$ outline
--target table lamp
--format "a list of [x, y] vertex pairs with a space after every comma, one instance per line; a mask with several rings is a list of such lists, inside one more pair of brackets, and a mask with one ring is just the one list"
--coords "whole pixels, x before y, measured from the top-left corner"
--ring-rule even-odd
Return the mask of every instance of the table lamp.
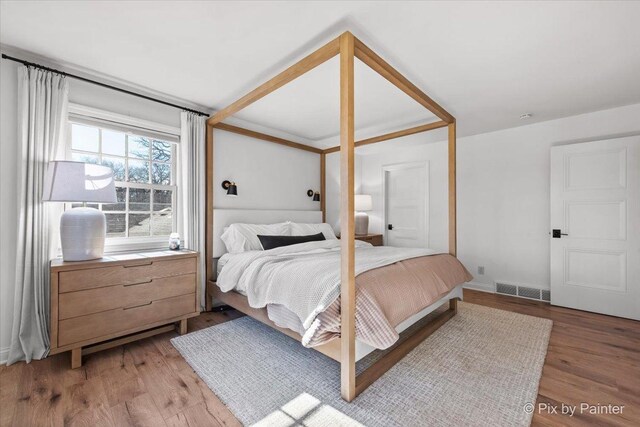
[[368, 235], [369, 218], [366, 212], [372, 210], [372, 199], [370, 195], [355, 195], [354, 208], [355, 212], [355, 235]]
[[112, 169], [105, 166], [80, 162], [66, 161], [51, 161], [49, 165], [45, 178], [42, 201], [55, 202], [83, 203], [83, 207], [78, 207], [66, 210], [61, 217], [60, 224], [60, 232], [63, 257], [63, 261], [82, 261], [103, 258], [106, 233], [106, 218], [103, 212], [97, 209], [86, 207], [86, 203], [113, 203], [117, 202]]

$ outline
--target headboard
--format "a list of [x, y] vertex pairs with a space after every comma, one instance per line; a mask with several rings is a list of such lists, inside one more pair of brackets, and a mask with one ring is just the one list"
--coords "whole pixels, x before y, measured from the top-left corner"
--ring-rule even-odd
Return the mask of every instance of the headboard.
[[226, 252], [226, 248], [220, 237], [226, 227], [234, 223], [265, 224], [269, 224], [289, 221], [303, 223], [322, 223], [322, 211], [294, 210], [258, 210], [236, 209], [213, 209], [213, 258], [218, 258]]

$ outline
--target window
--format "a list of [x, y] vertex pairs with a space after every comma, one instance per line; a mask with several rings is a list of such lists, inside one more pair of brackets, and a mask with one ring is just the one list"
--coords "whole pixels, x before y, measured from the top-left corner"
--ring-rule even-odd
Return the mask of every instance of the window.
[[175, 174], [176, 144], [159, 135], [131, 127], [116, 124], [112, 126], [102, 123], [95, 123], [85, 120], [77, 120], [70, 116], [68, 157], [72, 160], [105, 165], [113, 168], [116, 185], [117, 202], [113, 204], [91, 204], [87, 205], [104, 211], [107, 221], [107, 241], [127, 243], [136, 240], [165, 240], [175, 228], [175, 207], [176, 195]]

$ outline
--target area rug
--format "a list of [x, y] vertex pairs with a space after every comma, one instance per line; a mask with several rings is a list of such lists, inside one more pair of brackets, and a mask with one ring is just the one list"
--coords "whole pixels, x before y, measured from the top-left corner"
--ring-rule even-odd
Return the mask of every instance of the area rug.
[[[316, 351], [304, 348], [295, 340], [249, 317], [244, 317], [172, 339], [173, 344], [199, 376], [244, 425], [291, 426], [295, 425], [314, 426], [354, 425], [377, 426], [528, 426], [531, 421], [530, 405], [535, 403], [552, 325], [550, 320], [518, 314], [467, 303], [459, 303], [458, 314], [422, 343], [352, 402], [347, 404], [340, 397], [339, 364]], [[380, 355], [374, 353], [358, 363], [359, 372], [373, 362]]]

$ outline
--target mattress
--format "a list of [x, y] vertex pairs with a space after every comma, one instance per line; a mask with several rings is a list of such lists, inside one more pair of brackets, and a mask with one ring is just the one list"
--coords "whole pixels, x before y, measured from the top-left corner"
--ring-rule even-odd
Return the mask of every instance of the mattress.
[[[340, 333], [339, 268], [339, 244], [315, 242], [251, 254], [238, 254], [226, 257], [220, 270], [218, 284], [223, 291], [233, 290], [248, 296], [249, 304], [255, 308], [266, 307], [270, 319], [279, 326], [291, 329], [303, 336], [302, 344], [311, 347], [323, 344], [338, 337]], [[360, 341], [373, 348], [385, 349], [397, 341], [400, 325], [432, 306], [464, 282], [471, 280], [471, 276], [458, 260], [450, 255], [418, 250], [401, 250], [397, 248], [382, 247], [376, 248], [356, 248], [356, 266], [361, 270], [356, 278], [357, 297], [356, 306], [356, 335]], [[331, 299], [331, 293], [337, 290], [337, 295]]]

